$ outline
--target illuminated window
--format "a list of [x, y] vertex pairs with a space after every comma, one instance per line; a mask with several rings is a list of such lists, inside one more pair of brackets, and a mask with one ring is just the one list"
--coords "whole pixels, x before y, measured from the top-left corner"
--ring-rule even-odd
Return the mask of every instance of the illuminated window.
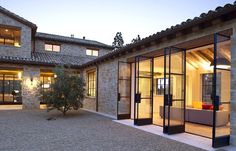
[[95, 97], [96, 93], [96, 72], [94, 71], [90, 72], [88, 72], [87, 75], [87, 95], [93, 97]]
[[21, 45], [20, 41], [21, 33], [20, 29], [15, 28], [11, 27], [1, 27], [0, 25], [0, 45], [7, 45], [11, 46], [20, 47], [20, 43]]
[[45, 50], [47, 51], [60, 52], [60, 45], [52, 44], [45, 44]]
[[86, 49], [86, 55], [91, 56], [98, 56], [98, 50]]
[[46, 95], [45, 95], [46, 93], [51, 91], [52, 90], [51, 85], [52, 84], [54, 83], [54, 75], [50, 73], [45, 73], [40, 75], [41, 91], [43, 92], [42, 95], [41, 101], [42, 103], [46, 103], [45, 100]]

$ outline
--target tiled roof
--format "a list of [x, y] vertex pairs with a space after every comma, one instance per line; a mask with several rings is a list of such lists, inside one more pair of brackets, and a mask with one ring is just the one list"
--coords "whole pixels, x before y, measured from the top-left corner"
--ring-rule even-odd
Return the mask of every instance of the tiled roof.
[[61, 65], [67, 65], [78, 66], [85, 62], [84, 58], [80, 57], [66, 55], [50, 53], [39, 52], [35, 52], [33, 53], [32, 54], [32, 59], [37, 62], [42, 62], [54, 64]]
[[49, 66], [62, 65], [74, 67], [80, 67], [81, 64], [85, 62], [85, 58], [78, 57], [74, 56], [65, 55], [49, 53], [37, 52], [33, 52], [31, 58], [14, 57], [8, 56], [0, 56], [0, 60], [1, 62], [10, 63], [30, 64], [35, 65], [47, 65]]
[[60, 41], [65, 42], [78, 44], [88, 46], [94, 47], [98, 47], [110, 49], [112, 50], [114, 48], [111, 46], [97, 41], [84, 39], [68, 37], [64, 36], [57, 35], [44, 33], [38, 32], [37, 32], [35, 37], [39, 39], [43, 39], [55, 41]]
[[21, 17], [14, 13], [6, 9], [1, 6], [0, 7], [0, 12], [1, 12], [9, 16], [10, 17], [11, 17], [24, 24], [31, 27], [32, 28], [36, 31], [37, 27], [36, 24], [33, 23], [27, 20], [22, 17]]
[[209, 21], [220, 17], [226, 14], [228, 14], [236, 11], [236, 1], [232, 4], [226, 4], [226, 5], [222, 7], [220, 6], [215, 9], [216, 10], [211, 10], [206, 13], [202, 13], [199, 17], [196, 17], [192, 19], [188, 19], [185, 21], [181, 23], [161, 31], [149, 36], [149, 37], [144, 38], [141, 40], [135, 43], [131, 44], [129, 44], [123, 47], [105, 55], [88, 62], [81, 67], [83, 67], [87, 66], [106, 60], [110, 58], [113, 58], [121, 55], [118, 54], [123, 54], [123, 53], [138, 47], [144, 44], [146, 44], [150, 42], [155, 41], [164, 37], [166, 37], [177, 32], [188, 28], [198, 24], [204, 23]]

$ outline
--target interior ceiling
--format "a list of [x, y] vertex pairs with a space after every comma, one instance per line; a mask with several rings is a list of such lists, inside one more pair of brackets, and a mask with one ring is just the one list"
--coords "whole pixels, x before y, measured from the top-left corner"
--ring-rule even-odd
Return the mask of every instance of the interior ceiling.
[[[213, 44], [201, 47], [200, 47], [193, 49], [187, 50], [186, 55], [186, 61], [188, 65], [190, 65], [196, 69], [210, 67], [210, 65], [213, 60], [214, 55], [213, 50]], [[230, 62], [231, 59], [230, 54], [230, 41], [225, 41], [218, 44], [217, 57], [221, 58], [225, 58]], [[164, 68], [164, 58], [163, 56], [161, 57], [154, 58], [154, 75], [155, 73], [157, 74], [165, 71], [159, 68]], [[141, 71], [145, 72], [150, 71], [150, 60], [142, 60], [141, 58], [139, 66], [140, 70]], [[178, 55], [174, 57], [179, 57]]]
[[[210, 64], [213, 60], [214, 54], [213, 45], [209, 45], [207, 46], [206, 46], [190, 50], [186, 52], [186, 59], [187, 63], [188, 63], [193, 66], [193, 67], [198, 68], [201, 66], [205, 66], [206, 64]], [[231, 61], [230, 54], [230, 41], [225, 41], [227, 42], [222, 42], [219, 46], [217, 52], [217, 57], [224, 58], [226, 58], [229, 62]]]

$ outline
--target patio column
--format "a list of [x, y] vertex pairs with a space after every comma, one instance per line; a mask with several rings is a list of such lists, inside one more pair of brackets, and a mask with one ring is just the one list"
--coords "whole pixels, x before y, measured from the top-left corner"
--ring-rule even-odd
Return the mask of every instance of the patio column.
[[230, 140], [230, 144], [236, 146], [236, 25], [233, 31], [233, 35], [231, 37], [231, 93], [231, 103], [230, 118], [231, 132]]
[[39, 87], [40, 77], [40, 69], [39, 67], [25, 66], [24, 65], [22, 80], [22, 105], [23, 109], [39, 109], [40, 107], [40, 102], [38, 98]]

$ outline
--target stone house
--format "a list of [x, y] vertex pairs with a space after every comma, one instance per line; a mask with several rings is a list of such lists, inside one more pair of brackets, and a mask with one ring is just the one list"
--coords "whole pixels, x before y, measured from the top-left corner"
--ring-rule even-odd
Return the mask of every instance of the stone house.
[[[44, 84], [44, 88], [49, 88], [54, 75], [51, 71], [56, 64], [70, 65], [73, 69], [73, 73], [78, 73], [86, 79], [87, 88], [86, 97], [84, 101], [83, 108], [91, 111], [96, 112], [118, 119], [132, 119], [135, 125], [144, 125], [153, 124], [163, 127], [163, 132], [170, 135], [185, 132], [206, 137], [212, 140], [212, 147], [219, 147], [231, 144], [236, 146], [236, 89], [235, 85], [236, 53], [236, 3], [223, 6], [202, 14], [198, 17], [186, 21], [156, 33], [135, 43], [127, 45], [122, 48], [112, 51], [113, 47], [94, 41], [88, 40], [41, 33], [36, 32], [36, 25], [16, 15], [1, 7], [0, 10], [0, 53], [2, 89], [2, 103], [22, 103], [23, 108], [31, 109], [40, 107], [40, 102], [34, 97], [35, 91], [34, 87], [39, 80]], [[10, 90], [17, 90], [21, 92], [21, 98], [17, 95], [9, 95]], [[12, 81], [16, 86], [12, 89], [8, 88]], [[12, 39], [7, 37], [7, 32], [13, 33]]]

